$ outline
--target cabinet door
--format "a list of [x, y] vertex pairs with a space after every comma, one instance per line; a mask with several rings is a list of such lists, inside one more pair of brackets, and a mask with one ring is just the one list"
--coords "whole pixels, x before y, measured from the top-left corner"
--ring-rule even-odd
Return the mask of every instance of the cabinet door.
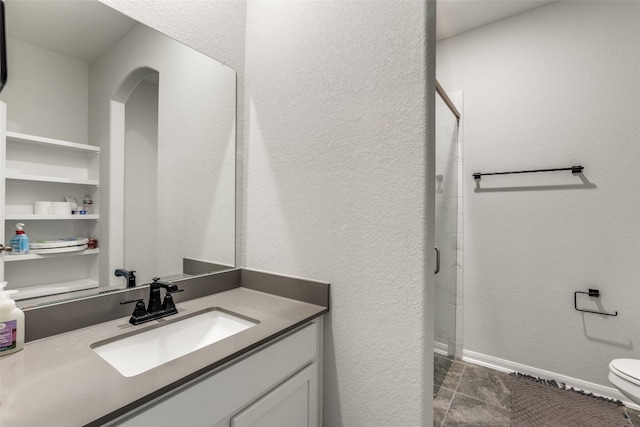
[[317, 363], [314, 362], [235, 416], [231, 420], [231, 427], [317, 427], [318, 412], [317, 388], [318, 374]]

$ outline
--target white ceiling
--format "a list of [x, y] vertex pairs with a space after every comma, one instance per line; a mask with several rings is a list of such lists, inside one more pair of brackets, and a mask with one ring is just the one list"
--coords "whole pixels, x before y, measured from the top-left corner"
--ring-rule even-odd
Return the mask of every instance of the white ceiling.
[[78, 60], [89, 64], [102, 53], [123, 37], [137, 22], [95, 0], [5, 0], [7, 35], [9, 36]]
[[557, 0], [437, 0], [437, 41], [460, 34], [474, 29], [544, 5]]

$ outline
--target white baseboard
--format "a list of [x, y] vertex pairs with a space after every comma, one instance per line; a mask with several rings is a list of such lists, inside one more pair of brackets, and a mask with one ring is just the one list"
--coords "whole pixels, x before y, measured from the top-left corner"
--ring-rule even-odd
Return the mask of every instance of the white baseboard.
[[[569, 387], [599, 396], [622, 401], [626, 407], [636, 410], [640, 410], [640, 405], [636, 404], [632, 402], [615, 388], [608, 387], [552, 372], [483, 354], [467, 350], [463, 350], [463, 360], [467, 362], [509, 373], [514, 372], [518, 372], [540, 378], [557, 381], [565, 384]], [[436, 349], [438, 343], [434, 343]]]
[[448, 345], [440, 342], [434, 341], [434, 352], [441, 355], [447, 356], [448, 354]]

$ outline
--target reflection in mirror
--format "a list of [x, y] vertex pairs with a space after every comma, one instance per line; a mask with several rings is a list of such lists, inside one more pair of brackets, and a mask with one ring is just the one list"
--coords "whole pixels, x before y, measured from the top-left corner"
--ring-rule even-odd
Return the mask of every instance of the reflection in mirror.
[[123, 252], [125, 264], [136, 271], [137, 280], [147, 282], [158, 273], [157, 258], [158, 241], [157, 237], [158, 209], [157, 193], [158, 187], [158, 83], [159, 74], [155, 72], [140, 81], [128, 98], [125, 104], [124, 200], [124, 244]]
[[[233, 268], [235, 263], [235, 71], [228, 67], [125, 16], [96, 0], [54, 2], [46, 0], [6, 0], [9, 62], [9, 81], [0, 99], [6, 106], [6, 130], [31, 139], [35, 136], [76, 143], [80, 150], [55, 145], [35, 146], [31, 140], [27, 150], [19, 140], [7, 140], [7, 171], [30, 166], [32, 175], [61, 175], [45, 182], [22, 177], [7, 179], [6, 199], [2, 211], [5, 243], [13, 236], [13, 222], [23, 222], [32, 241], [80, 236], [98, 239], [97, 250], [25, 258], [3, 254], [4, 279], [23, 296], [19, 302], [22, 307], [125, 288], [125, 281], [113, 273], [119, 268], [136, 271], [138, 285], [148, 283], [155, 275], [167, 280]], [[86, 194], [93, 200], [90, 216], [35, 216], [33, 209], [34, 201], [63, 201], [66, 195], [81, 201]], [[83, 174], [82, 178], [69, 183], [66, 174]]]

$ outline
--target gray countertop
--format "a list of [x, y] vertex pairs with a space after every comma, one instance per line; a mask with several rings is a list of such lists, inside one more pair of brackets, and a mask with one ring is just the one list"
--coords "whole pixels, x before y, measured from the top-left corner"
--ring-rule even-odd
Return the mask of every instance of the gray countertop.
[[[136, 326], [130, 325], [128, 316], [27, 343], [22, 351], [0, 358], [0, 427], [65, 426], [98, 425], [123, 414], [247, 352], [328, 311], [327, 307], [278, 296], [243, 287], [177, 303], [178, 314], [159, 320]], [[124, 377], [90, 348], [91, 344], [133, 331], [145, 329], [160, 322], [168, 322], [215, 306], [260, 321], [257, 325], [230, 337], [133, 377]]]

